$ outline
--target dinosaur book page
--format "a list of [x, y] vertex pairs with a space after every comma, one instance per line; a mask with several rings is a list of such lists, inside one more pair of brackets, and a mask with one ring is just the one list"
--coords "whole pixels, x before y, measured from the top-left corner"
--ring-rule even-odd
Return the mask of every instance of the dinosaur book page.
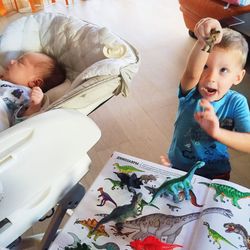
[[[195, 170], [203, 166], [200, 161], [187, 173], [124, 154], [118, 152], [114, 152], [84, 197], [49, 249], [106, 249], [110, 250], [151, 249], [184, 249], [188, 250], [199, 249], [217, 249], [218, 245], [209, 242], [207, 226], [203, 223], [207, 222], [224, 236], [229, 235], [228, 239], [234, 238], [233, 244], [239, 246], [238, 234], [232, 233], [225, 233], [224, 223], [241, 223], [245, 228], [249, 227], [249, 199], [239, 201], [240, 208], [234, 206], [225, 199], [226, 203], [213, 200], [214, 189], [208, 185], [215, 183], [228, 183], [242, 191], [244, 188], [229, 182], [212, 181], [195, 175]], [[230, 249], [228, 245], [221, 243], [221, 249]], [[206, 243], [207, 248], [203, 247]]]
[[[201, 244], [204, 249], [224, 249], [228, 250], [235, 249], [250, 249], [250, 190], [234, 183], [228, 181], [218, 180], [213, 180], [209, 186], [208, 194], [206, 199], [202, 217], [199, 221], [195, 233], [190, 249], [196, 250], [200, 249]], [[217, 207], [214, 213], [206, 214], [207, 209], [212, 207]], [[204, 190], [206, 190], [207, 186], [206, 182], [200, 182], [197, 184], [204, 186]]]

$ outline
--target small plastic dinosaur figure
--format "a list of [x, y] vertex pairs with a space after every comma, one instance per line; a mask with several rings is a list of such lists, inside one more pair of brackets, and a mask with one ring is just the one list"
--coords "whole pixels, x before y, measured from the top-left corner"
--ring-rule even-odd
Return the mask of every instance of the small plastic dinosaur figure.
[[125, 205], [119, 206], [113, 209], [111, 213], [107, 215], [105, 214], [101, 214], [105, 216], [105, 217], [100, 220], [96, 225], [91, 232], [92, 235], [98, 229], [100, 225], [107, 223], [111, 221], [115, 221], [115, 224], [118, 232], [122, 230], [122, 225], [125, 220], [130, 217], [135, 217], [139, 215], [140, 214], [138, 210], [139, 207], [142, 199], [142, 193], [137, 193], [139, 194], [134, 193], [131, 203]]
[[97, 197], [100, 198], [100, 197], [102, 198], [101, 203], [96, 206], [104, 206], [107, 201], [109, 201], [115, 205], [117, 208], [117, 204], [116, 203], [111, 197], [108, 193], [104, 192], [103, 188], [101, 186], [97, 191], [101, 192], [99, 193], [101, 194]]
[[143, 184], [140, 178], [139, 179], [135, 173], [134, 172], [131, 176], [129, 175], [124, 173], [120, 173], [114, 172], [118, 177], [121, 181], [121, 186], [123, 187], [125, 184], [130, 192], [132, 191], [132, 188], [140, 189], [141, 187], [139, 186], [143, 185]]
[[202, 50], [207, 52], [210, 53], [214, 45], [215, 40], [216, 42], [217, 36], [220, 32], [220, 31], [213, 29], [212, 29], [210, 33], [210, 36], [205, 39], [206, 44], [202, 49]]
[[139, 169], [132, 166], [127, 165], [121, 166], [117, 163], [114, 163], [113, 166], [121, 173], [125, 173], [129, 174], [127, 173], [140, 172], [144, 172], [144, 171]]
[[226, 229], [225, 231], [228, 233], [235, 233], [241, 235], [243, 240], [244, 246], [239, 246], [242, 247], [243, 247], [247, 249], [248, 250], [250, 250], [250, 236], [247, 231], [246, 228], [239, 224], [229, 223], [225, 223], [224, 226]]
[[153, 236], [147, 236], [143, 241], [141, 240], [135, 240], [131, 242], [130, 241], [130, 246], [135, 250], [171, 250], [177, 247], [182, 247], [181, 245], [165, 243], [160, 241], [159, 239]]
[[231, 242], [226, 239], [216, 231], [211, 228], [210, 227], [209, 223], [204, 221], [203, 224], [204, 225], [207, 227], [208, 231], [208, 238], [210, 238], [211, 237], [213, 241], [213, 244], [217, 243], [218, 245], [218, 249], [221, 249], [221, 246], [220, 241], [223, 241], [236, 248], [237, 248], [236, 246], [231, 243]]
[[[190, 200], [191, 204], [197, 207], [202, 207], [204, 206], [197, 203], [197, 199], [195, 194], [190, 188], [189, 193], [191, 198]], [[153, 187], [145, 186], [143, 187], [149, 191], [149, 194], [153, 194], [156, 193], [157, 189]], [[180, 191], [179, 194], [179, 201], [183, 201], [185, 198], [185, 196], [184, 191]]]
[[188, 173], [180, 177], [165, 181], [156, 191], [153, 195], [152, 200], [148, 203], [152, 203], [158, 196], [165, 194], [163, 195], [169, 195], [169, 194], [173, 196], [173, 201], [176, 203], [180, 202], [179, 195], [180, 191], [184, 191], [185, 198], [186, 200], [190, 200], [190, 191], [192, 188], [191, 182], [194, 174], [196, 170], [204, 166], [205, 164], [204, 162], [200, 161], [198, 161], [188, 172]]

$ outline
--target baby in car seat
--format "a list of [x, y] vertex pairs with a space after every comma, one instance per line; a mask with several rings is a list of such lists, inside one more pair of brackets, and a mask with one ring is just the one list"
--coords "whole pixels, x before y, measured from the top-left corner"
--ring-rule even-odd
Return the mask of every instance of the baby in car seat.
[[66, 77], [65, 69], [53, 58], [45, 54], [36, 52], [28, 52], [15, 60], [11, 60], [10, 62], [6, 67], [1, 77], [0, 84], [0, 131], [2, 131], [13, 125], [19, 121], [23, 120], [25, 116], [29, 116], [37, 112], [41, 109], [44, 93], [50, 89], [62, 83]]

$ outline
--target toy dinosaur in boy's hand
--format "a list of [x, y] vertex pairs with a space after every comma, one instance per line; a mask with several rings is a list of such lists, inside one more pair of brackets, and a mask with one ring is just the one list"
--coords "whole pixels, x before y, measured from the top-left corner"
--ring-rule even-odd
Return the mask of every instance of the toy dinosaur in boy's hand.
[[206, 45], [201, 49], [204, 51], [210, 53], [214, 45], [215, 40], [216, 42], [217, 37], [220, 32], [220, 31], [213, 29], [212, 29], [210, 33], [210, 36], [206, 38], [205, 39]]

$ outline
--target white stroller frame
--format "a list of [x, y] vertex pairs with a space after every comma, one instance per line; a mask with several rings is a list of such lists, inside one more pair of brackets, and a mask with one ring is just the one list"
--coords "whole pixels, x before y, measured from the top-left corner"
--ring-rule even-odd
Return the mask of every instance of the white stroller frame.
[[[9, 245], [43, 216], [59, 202], [59, 206], [38, 249], [47, 249], [54, 238], [57, 229], [68, 207], [74, 208], [84, 195], [84, 189], [78, 183], [88, 170], [91, 161], [86, 153], [97, 142], [100, 136], [100, 130], [86, 115], [114, 95], [121, 93], [126, 97], [128, 84], [138, 69], [139, 60], [136, 50], [129, 44], [106, 29], [74, 18], [52, 13], [42, 13], [21, 18], [10, 24], [0, 38], [0, 60], [3, 66], [10, 60], [19, 56], [26, 51], [41, 51], [53, 56], [66, 67], [68, 81], [47, 92], [44, 104], [40, 113], [4, 131], [0, 135], [0, 193], [3, 186], [3, 197], [0, 203], [0, 248], [8, 246], [15, 247], [15, 244]], [[60, 41], [53, 39], [62, 35]], [[62, 28], [68, 32], [62, 32]], [[27, 175], [32, 178], [26, 179]], [[17, 248], [23, 245], [19, 244]]]

